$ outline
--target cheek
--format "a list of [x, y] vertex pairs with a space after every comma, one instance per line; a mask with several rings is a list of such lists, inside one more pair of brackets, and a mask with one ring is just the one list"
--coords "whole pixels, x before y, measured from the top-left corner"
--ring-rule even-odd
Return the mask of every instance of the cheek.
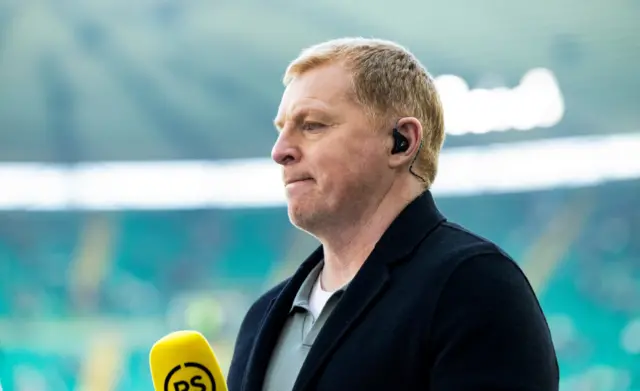
[[351, 145], [348, 151], [350, 159], [351, 170], [361, 176], [379, 175], [386, 164], [386, 156], [379, 143], [378, 140], [374, 139], [355, 145]]
[[379, 148], [371, 143], [351, 144], [344, 143], [339, 147], [328, 148], [322, 159], [319, 160], [318, 169], [320, 173], [321, 182], [326, 190], [345, 191], [349, 191], [365, 185], [374, 177], [378, 177], [384, 169], [383, 157]]

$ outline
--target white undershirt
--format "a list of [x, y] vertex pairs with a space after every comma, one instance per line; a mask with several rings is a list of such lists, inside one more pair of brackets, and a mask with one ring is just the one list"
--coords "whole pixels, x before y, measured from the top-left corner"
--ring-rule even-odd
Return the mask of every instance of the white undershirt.
[[318, 319], [319, 315], [329, 299], [335, 293], [325, 291], [321, 286], [320, 277], [321, 273], [319, 273], [314, 285], [310, 294], [309, 301], [309, 307], [310, 311], [314, 318], [314, 319]]

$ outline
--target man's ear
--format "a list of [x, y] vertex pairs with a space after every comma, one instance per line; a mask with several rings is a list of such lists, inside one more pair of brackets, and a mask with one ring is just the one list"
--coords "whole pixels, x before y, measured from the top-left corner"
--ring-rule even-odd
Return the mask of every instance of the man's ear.
[[393, 145], [397, 144], [397, 139], [392, 135], [392, 152], [389, 158], [389, 164], [391, 168], [395, 168], [403, 166], [409, 166], [413, 161], [419, 150], [422, 140], [423, 129], [419, 120], [414, 117], [403, 117], [397, 123], [395, 129], [403, 140], [406, 140], [407, 146], [404, 148], [393, 150]]

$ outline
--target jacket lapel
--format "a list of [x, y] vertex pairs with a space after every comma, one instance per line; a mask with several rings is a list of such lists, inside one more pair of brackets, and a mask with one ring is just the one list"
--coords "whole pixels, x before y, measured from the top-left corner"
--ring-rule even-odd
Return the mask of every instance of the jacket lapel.
[[392, 264], [408, 257], [421, 241], [445, 219], [437, 210], [431, 195], [428, 191], [407, 206], [385, 233], [344, 293], [338, 304], [318, 335], [301, 369], [293, 389], [295, 391], [302, 391], [307, 390], [309, 385], [313, 383], [321, 368], [339, 346], [340, 342], [348, 333], [359, 318], [365, 314], [367, 310], [390, 283], [390, 268]]
[[[319, 372], [319, 370], [349, 331], [356, 320], [365, 313], [367, 308], [379, 294], [383, 292], [389, 280], [388, 270], [385, 264], [371, 262], [365, 265], [347, 288], [335, 309], [328, 319], [314, 342], [302, 367], [293, 390], [298, 391], [305, 390], [309, 384]], [[372, 261], [378, 257], [371, 257]]]
[[318, 248], [300, 267], [287, 283], [279, 294], [272, 300], [259, 328], [256, 336], [255, 341], [247, 362], [243, 384], [241, 389], [244, 391], [261, 391], [264, 379], [271, 355], [289, 314], [294, 299], [299, 289], [306, 277], [311, 271], [316, 264], [322, 260], [322, 249]]

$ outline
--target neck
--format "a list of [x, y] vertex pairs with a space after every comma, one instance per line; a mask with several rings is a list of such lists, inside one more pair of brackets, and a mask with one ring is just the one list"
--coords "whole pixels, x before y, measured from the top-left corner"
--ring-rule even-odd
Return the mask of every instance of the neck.
[[321, 285], [324, 290], [331, 291], [337, 290], [349, 282], [358, 272], [384, 233], [404, 208], [422, 192], [421, 187], [406, 186], [403, 190], [399, 191], [392, 188], [377, 202], [364, 209], [357, 217], [343, 222], [337, 226], [332, 226], [328, 234], [318, 238], [323, 245], [324, 261], [324, 266], [321, 276]]

